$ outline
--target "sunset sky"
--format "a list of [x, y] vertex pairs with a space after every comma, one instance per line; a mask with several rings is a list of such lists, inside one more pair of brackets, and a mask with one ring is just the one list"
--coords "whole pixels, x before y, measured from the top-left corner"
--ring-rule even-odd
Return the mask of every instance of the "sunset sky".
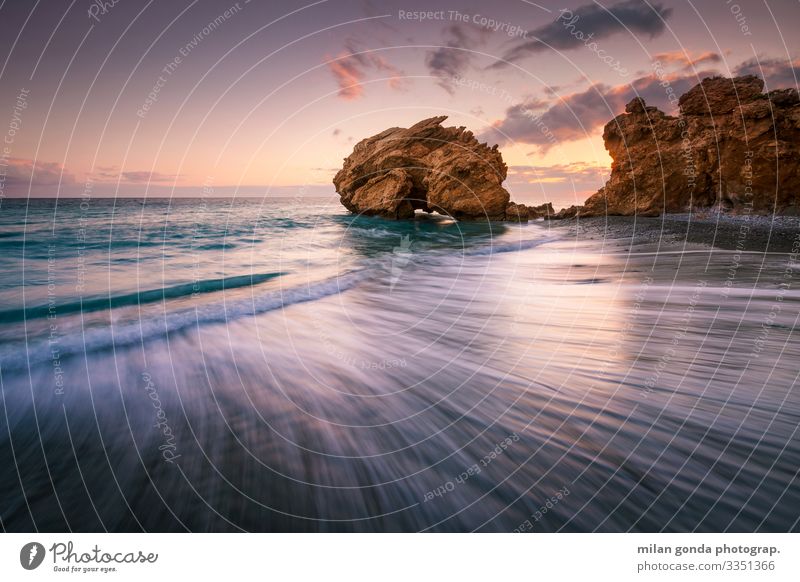
[[634, 95], [673, 113], [669, 94], [680, 95], [705, 76], [755, 73], [765, 78], [768, 89], [798, 85], [800, 4], [795, 1], [611, 1], [575, 3], [515, 0], [404, 1], [322, 0], [317, 2], [196, 0], [99, 2], [45, 0], [37, 2], [7, 1], [0, 3], [0, 131], [3, 135], [0, 163], [4, 196], [79, 196], [90, 180], [93, 196], [200, 196], [204, 189], [217, 195], [311, 196], [332, 193], [331, 177], [357, 141], [393, 126], [408, 126], [431, 115], [449, 115], [448, 125], [466, 125], [484, 140], [499, 144], [510, 171], [506, 184], [515, 199], [539, 203], [552, 200], [557, 207], [581, 202], [604, 183], [610, 161], [602, 145], [602, 128]]

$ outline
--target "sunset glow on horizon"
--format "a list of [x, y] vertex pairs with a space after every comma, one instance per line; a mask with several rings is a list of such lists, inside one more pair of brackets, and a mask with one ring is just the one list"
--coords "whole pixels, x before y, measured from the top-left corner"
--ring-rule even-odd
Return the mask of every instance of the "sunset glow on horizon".
[[244, 1], [155, 3], [143, 8], [133, 3], [86, 3], [82, 10], [31, 8], [24, 4], [3, 5], [0, 37], [9, 58], [0, 68], [4, 142], [4, 197], [78, 197], [90, 182], [94, 196], [199, 196], [204, 186], [219, 196], [299, 196], [332, 194], [331, 178], [358, 141], [392, 126], [407, 126], [433, 115], [448, 115], [447, 125], [465, 125], [483, 140], [499, 144], [510, 173], [505, 185], [516, 199], [565, 205], [580, 203], [604, 184], [611, 162], [602, 142], [602, 129], [636, 95], [672, 114], [676, 112], [671, 95], [679, 95], [708, 75], [759, 74], [770, 89], [797, 85], [798, 55], [776, 24], [798, 20], [800, 5], [787, 3], [749, 12], [723, 0], [711, 14], [699, 13], [691, 3], [673, 0], [651, 3], [615, 1], [566, 7], [561, 3], [512, 1], [496, 7], [475, 1], [445, 2], [434, 12], [423, 2], [320, 1], [303, 6], [290, 2], [259, 3]]

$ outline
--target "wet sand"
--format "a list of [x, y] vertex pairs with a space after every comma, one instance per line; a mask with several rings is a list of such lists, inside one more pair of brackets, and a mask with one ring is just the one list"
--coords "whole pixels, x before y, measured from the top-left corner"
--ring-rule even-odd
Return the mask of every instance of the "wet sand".
[[627, 238], [631, 244], [654, 244], [671, 248], [691, 243], [724, 249], [764, 252], [791, 252], [797, 249], [796, 239], [800, 233], [800, 217], [749, 215], [723, 215], [719, 214], [699, 215], [675, 214], [656, 218], [611, 216], [551, 221], [551, 228], [563, 229], [583, 240], [608, 240], [623, 241]]

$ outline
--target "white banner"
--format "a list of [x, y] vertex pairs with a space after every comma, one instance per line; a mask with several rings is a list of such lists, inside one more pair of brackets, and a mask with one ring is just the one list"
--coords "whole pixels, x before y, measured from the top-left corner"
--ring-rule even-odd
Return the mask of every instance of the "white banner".
[[0, 539], [0, 571], [3, 580], [103, 580], [126, 581], [191, 579], [232, 581], [271, 580], [379, 581], [384, 580], [421, 581], [466, 578], [477, 580], [666, 580], [797, 580], [800, 569], [800, 537], [790, 534], [543, 534], [525, 535], [503, 534], [240, 534], [5, 534]]

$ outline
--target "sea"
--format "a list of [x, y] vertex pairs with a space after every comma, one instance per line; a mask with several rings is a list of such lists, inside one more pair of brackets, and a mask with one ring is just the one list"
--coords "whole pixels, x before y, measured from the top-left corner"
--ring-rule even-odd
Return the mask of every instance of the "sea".
[[459, 222], [435, 214], [400, 223], [350, 214], [333, 198], [197, 199], [4, 199], [0, 208], [0, 524], [4, 531], [67, 532], [369, 531], [518, 532], [798, 531], [800, 519], [800, 393], [798, 387], [800, 288], [797, 252], [763, 253], [663, 240], [584, 236], [554, 221], [517, 224]]

